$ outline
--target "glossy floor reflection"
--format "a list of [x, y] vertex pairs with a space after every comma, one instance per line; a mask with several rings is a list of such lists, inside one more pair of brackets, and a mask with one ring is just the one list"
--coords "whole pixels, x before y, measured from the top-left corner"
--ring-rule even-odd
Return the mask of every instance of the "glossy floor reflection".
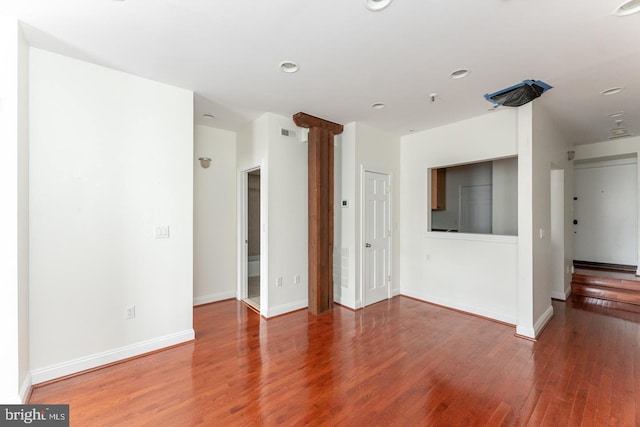
[[301, 311], [265, 321], [239, 301], [227, 301], [194, 308], [197, 341], [34, 389], [31, 403], [70, 403], [72, 425], [82, 426], [147, 425], [188, 426], [195, 425], [342, 425], [350, 426], [411, 425], [481, 426], [486, 425], [640, 425], [640, 360], [640, 314], [628, 312], [624, 314], [580, 300], [553, 303], [556, 314], [536, 344], [514, 337], [514, 328], [403, 297], [397, 297], [356, 312], [338, 306], [332, 311], [317, 317]]

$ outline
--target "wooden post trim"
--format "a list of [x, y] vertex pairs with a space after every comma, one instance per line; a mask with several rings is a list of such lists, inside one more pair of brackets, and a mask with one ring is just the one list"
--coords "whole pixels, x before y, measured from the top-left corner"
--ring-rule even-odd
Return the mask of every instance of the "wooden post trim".
[[332, 309], [333, 305], [333, 259], [334, 211], [333, 207], [334, 191], [334, 135], [342, 133], [344, 126], [303, 113], [298, 113], [293, 116], [295, 124], [300, 127], [309, 128], [308, 145], [308, 203], [309, 279], [309, 310], [312, 314], [316, 315]]

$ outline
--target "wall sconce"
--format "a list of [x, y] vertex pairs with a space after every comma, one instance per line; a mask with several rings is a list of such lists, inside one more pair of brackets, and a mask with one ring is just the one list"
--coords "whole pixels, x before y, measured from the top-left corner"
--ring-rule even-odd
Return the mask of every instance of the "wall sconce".
[[212, 160], [210, 157], [200, 157], [199, 159], [201, 167], [206, 169], [209, 168]]

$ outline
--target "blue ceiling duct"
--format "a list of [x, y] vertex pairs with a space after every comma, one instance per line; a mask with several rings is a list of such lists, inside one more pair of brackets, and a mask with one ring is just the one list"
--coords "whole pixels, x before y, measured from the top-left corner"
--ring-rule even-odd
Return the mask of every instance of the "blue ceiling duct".
[[518, 107], [527, 103], [540, 96], [546, 91], [553, 87], [539, 80], [524, 80], [523, 82], [490, 94], [484, 94], [485, 99], [493, 104], [495, 108], [502, 106]]

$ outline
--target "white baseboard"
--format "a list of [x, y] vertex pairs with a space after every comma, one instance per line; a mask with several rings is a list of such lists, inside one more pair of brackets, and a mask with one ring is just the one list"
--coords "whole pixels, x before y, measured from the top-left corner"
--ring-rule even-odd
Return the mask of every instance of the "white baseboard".
[[277, 316], [308, 307], [308, 302], [306, 299], [291, 303], [269, 308], [263, 312], [261, 311], [262, 315], [267, 318]]
[[27, 373], [21, 384], [20, 389], [20, 403], [25, 404], [30, 392], [32, 385], [32, 378], [30, 373]]
[[341, 295], [334, 297], [334, 301], [339, 304], [346, 307], [351, 308], [349, 309], [355, 310], [356, 308], [356, 301], [351, 298], [346, 297]]
[[553, 307], [550, 304], [549, 306], [536, 322], [535, 321], [534, 327], [535, 333], [537, 338], [544, 328], [548, 323], [551, 319], [553, 317], [554, 311]]
[[564, 293], [556, 292], [557, 291], [552, 291], [551, 296], [551, 298], [563, 301], [566, 301], [571, 293], [571, 288], [567, 286]]
[[450, 308], [484, 317], [506, 323], [512, 325], [517, 325], [517, 317], [510, 315], [489, 310], [478, 307], [470, 306], [432, 296], [419, 292], [403, 290], [400, 294], [413, 298]]
[[553, 307], [550, 305], [534, 324], [533, 328], [525, 326], [518, 325], [516, 329], [517, 334], [528, 338], [537, 339], [537, 338], [553, 316], [554, 312]]
[[195, 333], [193, 329], [189, 329], [183, 331], [148, 340], [81, 358], [38, 369], [31, 371], [31, 380], [33, 384], [37, 384], [94, 368], [174, 345], [193, 340], [195, 337]]
[[195, 297], [193, 299], [193, 305], [195, 306], [205, 304], [230, 299], [236, 299], [236, 293], [235, 288], [234, 290], [222, 292]]

